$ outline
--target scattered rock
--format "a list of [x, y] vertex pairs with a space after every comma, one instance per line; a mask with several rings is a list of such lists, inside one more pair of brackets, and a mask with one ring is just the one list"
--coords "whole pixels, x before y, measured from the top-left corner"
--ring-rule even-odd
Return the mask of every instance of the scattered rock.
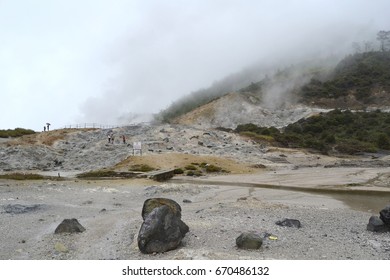
[[245, 249], [259, 249], [262, 245], [263, 241], [262, 237], [258, 234], [251, 232], [246, 232], [248, 233], [243, 233], [238, 237], [236, 239], [236, 244], [238, 248]]
[[385, 224], [389, 226], [390, 226], [390, 205], [387, 206], [383, 209], [380, 211], [380, 218], [383, 222]]
[[43, 206], [38, 204], [27, 206], [28, 205], [14, 204], [13, 205], [9, 204], [9, 205], [4, 206], [4, 209], [5, 213], [14, 214], [21, 214], [31, 212], [38, 210]]
[[77, 219], [73, 218], [71, 219], [65, 219], [59, 224], [55, 230], [55, 234], [66, 233], [78, 233], [82, 232], [86, 230], [78, 221]]
[[287, 227], [291, 227], [300, 228], [301, 226], [301, 224], [299, 220], [293, 219], [285, 219], [281, 221], [278, 221], [274, 224], [281, 226]]
[[182, 239], [189, 230], [188, 226], [181, 220], [181, 206], [172, 200], [162, 198], [146, 199], [142, 212], [142, 216], [144, 220], [139, 232], [137, 240], [140, 251], [145, 254], [160, 253], [175, 249], [180, 245]]
[[369, 220], [369, 222], [367, 226], [367, 230], [369, 231], [376, 232], [385, 232], [389, 231], [389, 228], [384, 224], [383, 220], [376, 216], [371, 216]]

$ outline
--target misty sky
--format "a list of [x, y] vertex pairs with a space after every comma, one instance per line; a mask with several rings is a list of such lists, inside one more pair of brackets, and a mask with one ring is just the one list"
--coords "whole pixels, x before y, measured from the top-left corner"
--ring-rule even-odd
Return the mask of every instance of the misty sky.
[[188, 1], [170, 0], [65, 0], [0, 0], [0, 129], [20, 127], [41, 131], [45, 122], [50, 122], [53, 129], [76, 123], [92, 122], [104, 124], [123, 124], [130, 113], [156, 113], [165, 108], [181, 96], [208, 86], [219, 79], [257, 63], [303, 58], [307, 55], [319, 55], [345, 53], [354, 41], [372, 40], [376, 44], [376, 33], [380, 30], [390, 30], [390, 0], [335, 0], [313, 1], [307, 0], [206, 0]]

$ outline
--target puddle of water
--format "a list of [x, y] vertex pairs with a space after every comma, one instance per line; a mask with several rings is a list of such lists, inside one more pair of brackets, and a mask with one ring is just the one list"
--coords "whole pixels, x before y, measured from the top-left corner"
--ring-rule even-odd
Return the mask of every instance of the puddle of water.
[[329, 195], [333, 198], [343, 202], [347, 205], [352, 209], [357, 210], [364, 211], [379, 215], [379, 212], [388, 205], [390, 205], [390, 193], [377, 194], [377, 193], [372, 194], [368, 192], [363, 193], [349, 193], [351, 194], [344, 193], [340, 194], [330, 193], [324, 193], [325, 195]]
[[223, 185], [243, 187], [263, 188], [296, 192], [301, 192], [311, 194], [325, 195], [342, 202], [352, 209], [360, 211], [368, 212], [379, 215], [379, 211], [386, 207], [388, 205], [390, 205], [390, 192], [354, 190], [337, 190], [311, 189], [295, 187], [262, 184], [244, 183], [239, 183], [207, 181], [175, 180], [175, 182], [208, 185]]

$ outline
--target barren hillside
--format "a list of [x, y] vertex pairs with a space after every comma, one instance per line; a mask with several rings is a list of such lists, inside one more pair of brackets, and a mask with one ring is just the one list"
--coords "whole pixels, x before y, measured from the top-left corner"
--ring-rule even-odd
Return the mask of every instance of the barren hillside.
[[290, 105], [285, 107], [275, 108], [268, 108], [263, 105], [256, 94], [246, 93], [235, 93], [229, 93], [206, 104], [182, 116], [176, 118], [173, 122], [178, 124], [195, 126], [209, 128], [221, 127], [234, 129], [240, 124], [253, 123], [260, 126], [268, 126], [283, 127], [298, 120], [326, 110], [302, 105]]

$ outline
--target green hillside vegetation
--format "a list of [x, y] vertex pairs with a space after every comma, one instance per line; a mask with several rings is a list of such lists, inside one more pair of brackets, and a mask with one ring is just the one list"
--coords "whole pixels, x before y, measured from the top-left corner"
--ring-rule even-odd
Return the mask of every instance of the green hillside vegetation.
[[295, 123], [289, 125], [281, 131], [275, 128], [259, 127], [253, 124], [240, 125], [236, 128], [235, 132], [249, 136], [258, 141], [267, 141], [282, 147], [299, 148], [304, 148], [311, 149], [326, 154], [332, 153], [355, 154], [365, 152], [377, 152], [381, 150], [386, 150], [390, 151], [390, 113], [386, 113], [378, 111], [370, 112], [360, 112], [342, 111], [337, 109], [329, 112], [320, 114], [306, 119], [302, 119]]
[[383, 52], [374, 52], [358, 53], [347, 57], [340, 62], [336, 67], [332, 75], [332, 78], [326, 81], [321, 81], [317, 79], [312, 79], [309, 83], [302, 87], [301, 96], [303, 102], [314, 102], [320, 98], [331, 99], [343, 98], [349, 95], [354, 97], [358, 101], [365, 105], [374, 104], [383, 105], [384, 98], [387, 104], [390, 103], [386, 96], [377, 97], [384, 92], [390, 93], [390, 51]]
[[20, 137], [24, 135], [34, 134], [35, 132], [35, 131], [28, 129], [21, 128], [18, 128], [14, 129], [0, 130], [0, 138], [18, 137]]

